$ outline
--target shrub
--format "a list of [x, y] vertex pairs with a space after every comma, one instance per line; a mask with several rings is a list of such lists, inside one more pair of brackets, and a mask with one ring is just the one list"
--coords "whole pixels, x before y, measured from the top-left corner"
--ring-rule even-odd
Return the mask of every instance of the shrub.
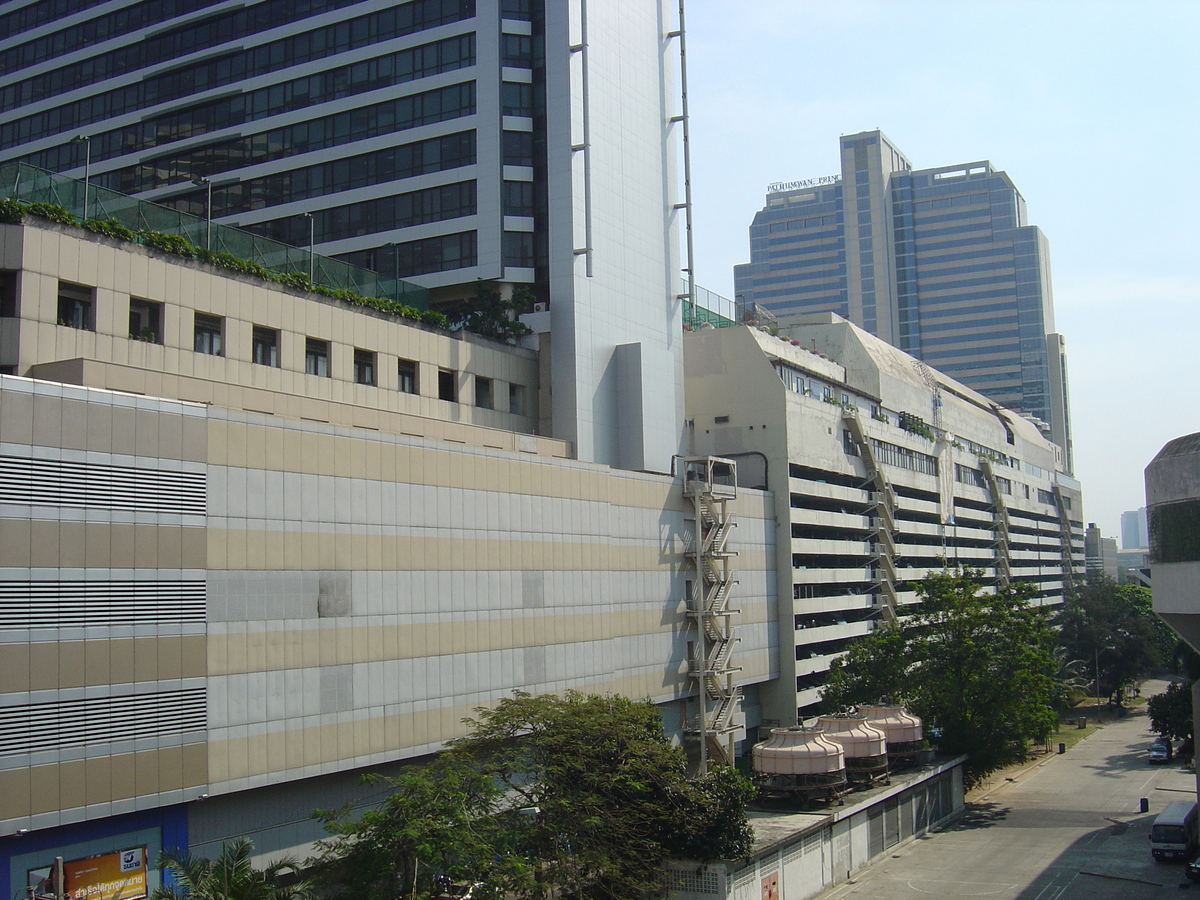
[[7, 198], [0, 198], [0, 223], [13, 224], [18, 224], [23, 220], [26, 210], [25, 205], [15, 199]]
[[81, 223], [83, 228], [94, 233], [101, 234], [119, 240], [131, 242], [137, 242], [137, 233], [125, 226], [115, 219], [110, 218], [105, 220], [93, 219], [86, 220]]
[[27, 212], [32, 215], [60, 224], [69, 225], [79, 225], [76, 216], [63, 207], [56, 204], [37, 202], [28, 205]]
[[181, 235], [144, 230], [138, 233], [141, 241], [145, 246], [149, 246], [162, 252], [190, 259], [197, 257], [197, 248]]

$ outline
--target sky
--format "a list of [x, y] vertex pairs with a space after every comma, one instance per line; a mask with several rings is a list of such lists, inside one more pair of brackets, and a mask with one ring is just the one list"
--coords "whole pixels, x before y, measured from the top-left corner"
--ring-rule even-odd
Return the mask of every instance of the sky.
[[1066, 338], [1076, 475], [1084, 486], [1084, 519], [1119, 540], [1119, 513], [1145, 505], [1143, 471], [1166, 440], [1200, 429], [1200, 0], [1107, 2], [998, 0], [685, 0], [696, 283], [732, 298], [734, 265], [749, 261], [748, 227], [770, 183], [836, 174], [839, 135], [880, 128], [919, 169], [985, 159], [1009, 174], [1026, 201], [1029, 223], [1040, 227], [1049, 240], [1056, 328]]

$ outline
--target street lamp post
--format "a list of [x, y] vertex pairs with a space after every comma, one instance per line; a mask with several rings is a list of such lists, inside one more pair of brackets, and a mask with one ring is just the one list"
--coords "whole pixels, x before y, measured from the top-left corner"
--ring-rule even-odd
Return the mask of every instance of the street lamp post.
[[78, 135], [70, 140], [73, 143], [83, 143], [85, 146], [85, 175], [84, 179], [83, 220], [88, 219], [89, 205], [90, 169], [90, 136], [84, 135]]
[[206, 177], [197, 177], [192, 179], [193, 185], [206, 187], [206, 250], [211, 251], [212, 200], [212, 183], [210, 179]]
[[309, 270], [308, 275], [310, 284], [312, 284], [314, 279], [314, 258], [315, 236], [315, 220], [312, 214], [308, 212], [300, 214], [309, 221]]

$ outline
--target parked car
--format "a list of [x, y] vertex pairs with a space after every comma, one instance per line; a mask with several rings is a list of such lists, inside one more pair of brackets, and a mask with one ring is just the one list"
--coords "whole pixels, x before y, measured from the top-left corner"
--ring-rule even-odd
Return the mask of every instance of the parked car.
[[1193, 881], [1200, 881], [1200, 857], [1194, 857], [1186, 864], [1186, 874], [1189, 879]]
[[1158, 738], [1151, 746], [1149, 753], [1149, 762], [1153, 764], [1167, 763], [1173, 758], [1173, 747], [1171, 741], [1165, 738]]

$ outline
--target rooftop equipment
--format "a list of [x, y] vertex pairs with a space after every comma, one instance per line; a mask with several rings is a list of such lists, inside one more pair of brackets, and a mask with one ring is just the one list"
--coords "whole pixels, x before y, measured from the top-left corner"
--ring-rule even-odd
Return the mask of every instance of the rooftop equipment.
[[811, 801], [830, 802], [840, 799], [848, 790], [845, 753], [841, 744], [826, 737], [822, 728], [796, 727], [772, 729], [769, 740], [756, 745], [753, 750], [753, 779], [763, 797], [786, 798], [807, 806]]

